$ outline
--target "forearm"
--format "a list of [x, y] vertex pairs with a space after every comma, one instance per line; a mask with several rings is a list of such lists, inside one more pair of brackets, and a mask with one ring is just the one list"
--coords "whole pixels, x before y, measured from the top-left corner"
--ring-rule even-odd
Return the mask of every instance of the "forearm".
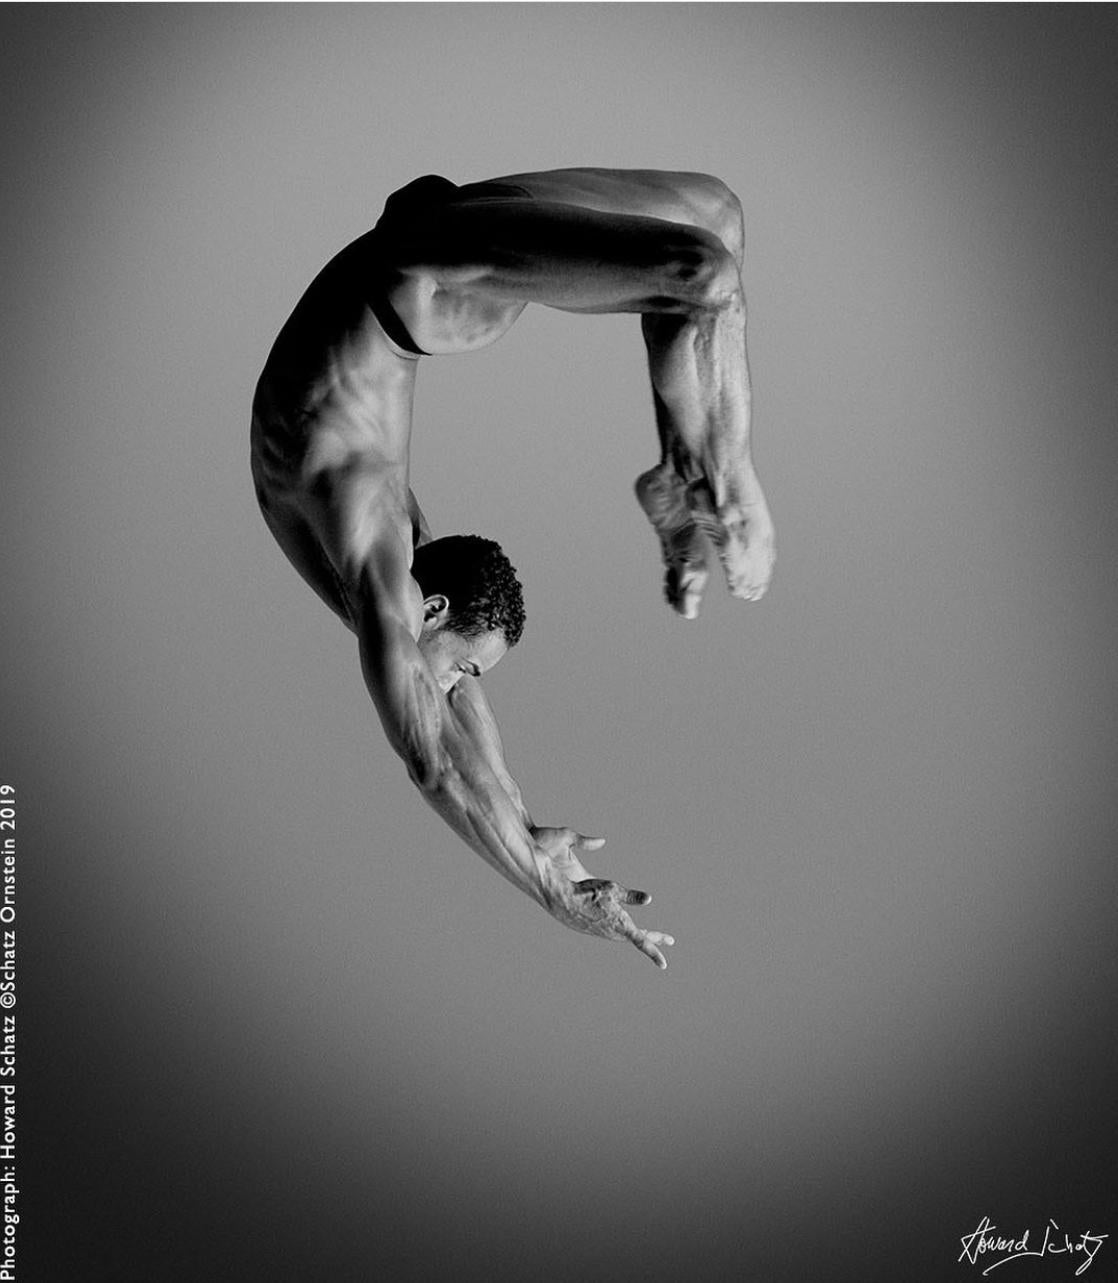
[[526, 828], [530, 831], [535, 827], [524, 802], [520, 788], [506, 764], [503, 745], [496, 720], [481, 682], [472, 676], [464, 675], [451, 692], [449, 702], [461, 730], [478, 758], [487, 765], [502, 787]]
[[463, 727], [469, 746], [491, 772], [495, 780], [507, 799], [522, 826], [530, 835], [535, 826], [524, 800], [519, 786], [499, 757], [495, 761], [485, 750], [486, 746], [480, 745], [470, 732], [469, 728]]
[[460, 728], [452, 723], [444, 727], [437, 766], [428, 778], [416, 780], [426, 801], [465, 842], [503, 877], [546, 908], [549, 903], [546, 875], [547, 866], [532, 835], [531, 822], [516, 789], [513, 797]]
[[440, 705], [436, 726], [423, 727], [419, 719], [410, 719], [398, 735], [386, 724], [390, 740], [424, 799], [462, 839], [494, 869], [524, 893], [546, 907], [542, 868], [526, 814], [507, 792], [501, 781], [478, 751], [449, 707], [438, 697]]

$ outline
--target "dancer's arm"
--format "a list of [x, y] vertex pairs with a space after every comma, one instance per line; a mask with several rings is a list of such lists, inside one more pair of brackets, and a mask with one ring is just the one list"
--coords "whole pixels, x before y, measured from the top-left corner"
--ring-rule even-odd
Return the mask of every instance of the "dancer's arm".
[[565, 925], [577, 931], [616, 940], [628, 940], [663, 969], [667, 964], [659, 945], [673, 943], [666, 934], [637, 928], [626, 908], [648, 903], [648, 895], [587, 875], [574, 852], [596, 848], [601, 843], [565, 829], [534, 829], [517, 787], [504, 764], [499, 735], [487, 703], [474, 692], [454, 702], [446, 699], [417, 646], [411, 619], [419, 589], [409, 577], [406, 550], [398, 534], [392, 530], [369, 549], [358, 593], [357, 626], [363, 675], [390, 743], [406, 764], [411, 777], [427, 801], [471, 848], [496, 870]]
[[393, 530], [373, 542], [359, 581], [357, 619], [360, 660], [365, 681], [391, 746], [404, 761], [410, 776], [427, 801], [466, 842], [511, 883], [546, 907], [547, 901], [541, 869], [542, 857], [519, 810], [447, 701], [415, 640], [418, 591], [409, 574], [407, 551]]

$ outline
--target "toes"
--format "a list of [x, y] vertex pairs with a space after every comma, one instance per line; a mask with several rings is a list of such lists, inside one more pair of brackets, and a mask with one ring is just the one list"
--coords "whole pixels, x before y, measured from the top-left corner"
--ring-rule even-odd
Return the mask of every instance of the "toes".
[[693, 599], [697, 602], [705, 588], [709, 575], [707, 552], [701, 535], [693, 525], [688, 529], [679, 531], [673, 539], [665, 542], [663, 550], [666, 569], [665, 582], [665, 592], [673, 606], [683, 601]]
[[763, 504], [727, 505], [720, 509], [715, 506], [708, 484], [702, 479], [688, 487], [688, 502], [695, 525], [709, 540], [715, 549], [723, 568], [731, 596], [754, 603], [763, 597], [771, 580], [774, 557], [771, 524]]
[[771, 581], [773, 565], [771, 549], [760, 553], [746, 549], [743, 553], [739, 548], [739, 556], [727, 556], [722, 559], [730, 593], [733, 597], [750, 602], [756, 602], [763, 598]]
[[689, 619], [697, 616], [708, 577], [706, 549], [702, 535], [690, 511], [686, 488], [679, 476], [658, 466], [642, 474], [635, 483], [636, 497], [660, 540], [662, 558], [666, 568], [664, 591], [667, 602], [676, 612]]
[[699, 612], [703, 592], [709, 577], [705, 569], [700, 570], [686, 566], [669, 566], [665, 579], [665, 596], [668, 603], [677, 613], [688, 619], [695, 619]]
[[731, 587], [730, 591], [732, 596], [738, 599], [752, 603], [760, 601], [764, 596], [768, 587], [767, 583], [759, 586], [749, 585], [742, 587]]

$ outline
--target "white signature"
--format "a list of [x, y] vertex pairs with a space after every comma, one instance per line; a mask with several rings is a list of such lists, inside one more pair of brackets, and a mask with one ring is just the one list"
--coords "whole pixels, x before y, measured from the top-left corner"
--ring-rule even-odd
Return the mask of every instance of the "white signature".
[[[985, 1215], [976, 1229], [961, 1239], [963, 1250], [957, 1261], [967, 1260], [971, 1264], [977, 1264], [980, 1257], [988, 1253], [1005, 1253], [982, 1271], [983, 1277], [999, 1266], [1019, 1258], [1076, 1253], [1082, 1253], [1085, 1257], [1075, 1272], [1076, 1276], [1082, 1275], [1092, 1263], [1103, 1241], [1110, 1236], [1084, 1231], [1078, 1240], [1074, 1241], [1051, 1220], [1045, 1228], [1043, 1244], [1035, 1248], [1029, 1248], [1029, 1229], [1017, 1239], [995, 1235], [996, 1228]], [[1053, 1230], [1059, 1237], [1054, 1239]]]

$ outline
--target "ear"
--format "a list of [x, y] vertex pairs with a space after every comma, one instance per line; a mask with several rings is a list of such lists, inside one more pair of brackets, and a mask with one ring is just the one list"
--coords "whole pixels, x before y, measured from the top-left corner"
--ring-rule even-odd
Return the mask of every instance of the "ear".
[[445, 624], [451, 607], [448, 599], [445, 595], [437, 594], [425, 599], [423, 605], [423, 623], [426, 628], [436, 628]]

